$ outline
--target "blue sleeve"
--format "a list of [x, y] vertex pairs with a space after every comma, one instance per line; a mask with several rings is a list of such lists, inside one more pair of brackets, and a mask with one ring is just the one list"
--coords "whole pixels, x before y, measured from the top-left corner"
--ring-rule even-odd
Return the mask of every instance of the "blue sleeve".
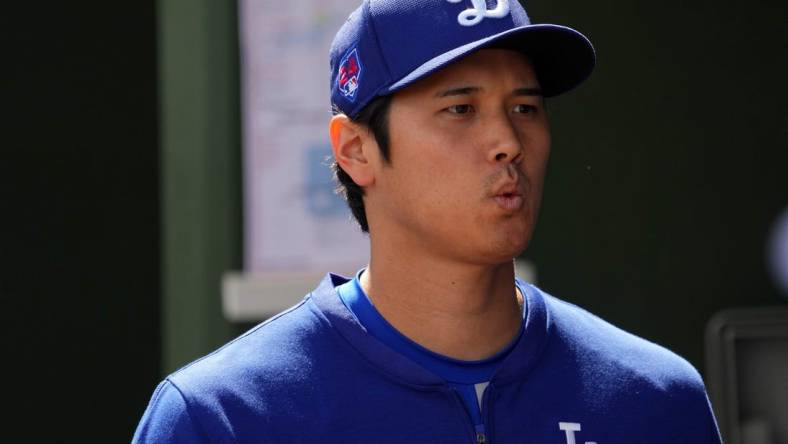
[[706, 395], [707, 414], [708, 416], [709, 438], [708, 442], [711, 444], [722, 444], [722, 440], [718, 424], [711, 405], [710, 401]]
[[676, 397], [674, 401], [678, 401], [669, 412], [677, 421], [673, 425], [673, 429], [668, 438], [668, 442], [673, 442], [705, 444], [721, 444], [722, 440], [714, 414], [703, 384], [699, 383], [698, 385]]
[[169, 380], [164, 380], [156, 389], [132, 439], [132, 444], [155, 443], [198, 443], [205, 442], [188, 410], [188, 406], [180, 391]]

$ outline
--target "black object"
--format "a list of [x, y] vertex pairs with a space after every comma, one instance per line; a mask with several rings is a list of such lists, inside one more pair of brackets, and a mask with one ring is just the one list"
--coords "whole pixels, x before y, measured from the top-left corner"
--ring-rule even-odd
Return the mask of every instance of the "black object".
[[788, 307], [765, 307], [757, 308], [727, 310], [716, 314], [709, 322], [706, 333], [707, 383], [709, 392], [724, 440], [727, 444], [788, 444]]

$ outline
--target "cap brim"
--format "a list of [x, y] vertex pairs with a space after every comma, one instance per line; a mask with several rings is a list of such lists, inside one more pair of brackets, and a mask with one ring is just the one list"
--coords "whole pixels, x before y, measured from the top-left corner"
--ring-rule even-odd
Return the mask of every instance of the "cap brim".
[[463, 57], [476, 50], [483, 48], [504, 48], [521, 52], [529, 58], [536, 72], [544, 96], [549, 97], [559, 95], [572, 89], [589, 77], [595, 65], [595, 52], [591, 43], [583, 34], [569, 27], [551, 24], [535, 24], [512, 29], [459, 47], [438, 56], [426, 62], [398, 81], [386, 90], [386, 94], [395, 92]]

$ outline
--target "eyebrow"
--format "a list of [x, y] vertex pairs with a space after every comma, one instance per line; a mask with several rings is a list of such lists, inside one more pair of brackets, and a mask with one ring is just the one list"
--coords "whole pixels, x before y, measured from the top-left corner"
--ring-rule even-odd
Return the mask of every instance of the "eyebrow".
[[476, 92], [478, 92], [482, 89], [479, 87], [472, 86], [468, 87], [453, 88], [445, 91], [440, 91], [436, 93], [435, 97], [440, 98], [454, 96], [465, 95], [469, 95]]
[[[481, 91], [482, 88], [474, 86], [455, 88], [437, 92], [434, 96], [437, 98], [465, 95], [469, 95]], [[537, 87], [525, 87], [516, 89], [512, 92], [514, 96], [542, 96], [543, 94], [541, 89]]]

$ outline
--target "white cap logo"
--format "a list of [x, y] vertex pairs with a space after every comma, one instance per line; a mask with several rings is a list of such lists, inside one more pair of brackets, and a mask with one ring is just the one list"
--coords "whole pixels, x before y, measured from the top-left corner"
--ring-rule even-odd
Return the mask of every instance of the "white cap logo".
[[[509, 4], [508, 0], [498, 0], [496, 8], [492, 10], [488, 10], [486, 0], [472, 0], [473, 8], [468, 9], [460, 13], [458, 17], [459, 24], [463, 26], [473, 26], [479, 23], [485, 18], [503, 18], [509, 14]], [[459, 3], [464, 0], [446, 0], [451, 3]]]

